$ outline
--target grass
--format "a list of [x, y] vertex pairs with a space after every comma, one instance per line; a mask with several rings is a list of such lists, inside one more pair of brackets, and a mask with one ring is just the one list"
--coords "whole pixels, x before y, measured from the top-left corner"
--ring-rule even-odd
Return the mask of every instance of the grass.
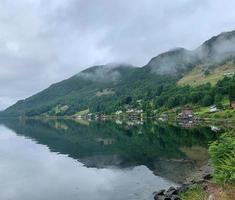
[[112, 95], [116, 93], [112, 90], [110, 89], [105, 89], [102, 91], [98, 91], [96, 94], [96, 96], [100, 96], [98, 97], [106, 95]]
[[200, 107], [196, 109], [195, 108], [195, 112], [200, 116], [202, 116], [208, 113], [209, 113], [209, 107]]
[[213, 189], [211, 190], [213, 191], [205, 191], [202, 186], [203, 185], [198, 185], [195, 187], [190, 189], [184, 193], [180, 194], [181, 199], [184, 200], [208, 200], [210, 194], [216, 192], [217, 190], [217, 198], [219, 198], [219, 200], [234, 200], [235, 198], [235, 187], [232, 185], [224, 184], [222, 185], [213, 183], [208, 186]]
[[208, 196], [209, 196], [207, 192], [205, 191], [201, 185], [197, 185], [196, 187], [192, 188], [191, 188], [187, 191], [186, 192], [181, 194], [180, 196], [182, 200], [208, 200]]
[[231, 109], [227, 110], [222, 110], [218, 112], [214, 113], [209, 113], [206, 115], [205, 116], [205, 117], [213, 119], [229, 120], [234, 121], [235, 121], [235, 111], [234, 109]]
[[220, 185], [220, 189], [221, 193], [220, 191], [221, 196], [221, 200], [234, 200], [235, 198], [235, 186], [229, 185], [222, 185], [221, 187]]
[[80, 111], [75, 114], [77, 116], [83, 116], [89, 113], [90, 112], [89, 109], [85, 109], [87, 110]]
[[[200, 117], [209, 119], [218, 120], [227, 120], [234, 121], [235, 123], [235, 109], [227, 108], [229, 109], [223, 109], [217, 112], [212, 113], [209, 111], [209, 107], [199, 107], [194, 109], [195, 113]], [[224, 98], [222, 102], [222, 103], [224, 107], [228, 107], [229, 103], [229, 100], [226, 98]]]
[[192, 71], [187, 74], [181, 79], [178, 82], [179, 85], [187, 85], [196, 86], [210, 82], [209, 83], [213, 84], [211, 85], [215, 85], [218, 81], [219, 80], [223, 78], [225, 73], [235, 73], [235, 65], [231, 62], [226, 62], [228, 63], [219, 66], [214, 69], [210, 69], [210, 74], [206, 76], [204, 73], [205, 71], [208, 67], [207, 65], [199, 65], [195, 67]]
[[222, 103], [223, 106], [229, 106], [230, 104], [229, 97], [227, 96], [223, 98], [221, 103]]

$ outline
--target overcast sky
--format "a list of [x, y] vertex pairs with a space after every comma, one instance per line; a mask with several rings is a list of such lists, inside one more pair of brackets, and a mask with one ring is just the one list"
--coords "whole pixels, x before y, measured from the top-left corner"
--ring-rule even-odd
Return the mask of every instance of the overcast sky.
[[25, 98], [47, 87], [53, 83], [69, 77], [90, 66], [112, 62], [127, 62], [134, 65], [143, 66], [154, 56], [164, 51], [181, 46], [189, 49], [193, 49], [200, 45], [203, 41], [221, 32], [235, 29], [235, 0], [125, 0], [22, 0], [18, 1], [6, 0], [0, 0], [0, 111], [20, 99]]

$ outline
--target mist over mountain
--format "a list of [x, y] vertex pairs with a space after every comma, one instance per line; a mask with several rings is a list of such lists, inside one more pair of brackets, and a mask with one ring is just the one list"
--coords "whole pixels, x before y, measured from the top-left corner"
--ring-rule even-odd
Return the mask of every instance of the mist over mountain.
[[227, 58], [235, 55], [235, 30], [230, 32], [225, 32], [213, 37], [205, 42], [200, 46], [194, 50], [191, 51], [183, 48], [177, 48], [161, 54], [151, 59], [149, 63], [145, 66], [151, 69], [151, 71], [159, 74], [178, 75], [182, 75], [187, 72], [191, 70], [195, 65], [205, 63], [217, 63], [222, 61]]
[[123, 63], [109, 63], [109, 64], [91, 67], [77, 74], [77, 77], [82, 78], [85, 80], [87, 80], [99, 82], [115, 82], [121, 79], [124, 74], [126, 71], [127, 70], [131, 70], [134, 66], [127, 64]]
[[225, 59], [231, 56], [234, 56], [235, 54], [235, 31], [230, 31], [232, 32], [224, 32], [220, 34], [217, 36], [215, 36], [210, 39], [206, 41], [199, 47], [194, 51], [195, 53], [202, 62], [211, 62], [213, 63], [220, 62]]
[[177, 48], [169, 51], [161, 54], [156, 57], [152, 58], [148, 64], [144, 67], [150, 68], [151, 71], [158, 74], [159, 74], [180, 75], [189, 70], [198, 62], [197, 56], [191, 51], [187, 50], [183, 48]]
[[43, 91], [24, 100], [19, 101], [15, 104], [5, 110], [2, 114], [12, 116], [27, 115], [31, 116], [45, 114], [57, 114], [58, 108], [61, 115], [70, 115], [85, 109], [89, 109], [93, 112], [101, 112], [105, 110], [112, 113], [114, 109], [118, 109], [120, 105], [124, 104], [129, 100], [134, 101], [145, 98], [151, 98], [162, 93], [162, 91], [167, 90], [171, 86], [176, 84], [178, 80], [191, 71], [199, 64], [212, 63], [218, 63], [235, 55], [235, 31], [222, 33], [208, 40], [196, 49], [191, 51], [183, 48], [177, 48], [161, 54], [153, 58], [144, 67], [135, 67], [129, 64], [115, 63], [91, 67], [79, 73], [68, 79], [52, 85]]

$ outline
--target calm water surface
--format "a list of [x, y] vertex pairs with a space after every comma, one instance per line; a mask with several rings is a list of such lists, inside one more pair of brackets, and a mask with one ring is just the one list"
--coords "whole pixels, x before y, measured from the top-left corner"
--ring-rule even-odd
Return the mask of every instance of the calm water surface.
[[85, 200], [89, 199], [100, 200], [122, 200], [127, 199], [134, 200], [153, 199], [153, 192], [157, 190], [167, 188], [172, 185], [176, 185], [203, 164], [207, 161], [207, 143], [215, 138], [214, 134], [206, 128], [187, 130], [172, 126], [166, 125], [157, 125], [153, 123], [146, 123], [143, 125], [117, 124], [110, 122], [102, 123], [94, 122], [90, 123], [84, 122], [80, 123], [72, 121], [67, 121], [63, 120], [57, 121], [53, 120], [49, 121], [29, 120], [25, 121], [19, 120], [5, 120], [0, 122], [0, 199], [5, 200], [66, 200]]

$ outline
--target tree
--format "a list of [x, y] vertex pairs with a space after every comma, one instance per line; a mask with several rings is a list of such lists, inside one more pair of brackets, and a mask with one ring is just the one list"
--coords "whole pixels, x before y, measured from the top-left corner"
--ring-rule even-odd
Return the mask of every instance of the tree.
[[190, 96], [191, 96], [191, 101], [194, 103], [200, 102], [198, 101], [200, 100], [202, 95], [201, 92], [192, 92]]
[[206, 94], [202, 100], [202, 105], [205, 106], [211, 106], [209, 105], [213, 104], [213, 99], [214, 101], [213, 97], [207, 94]]
[[216, 94], [215, 99], [215, 104], [218, 108], [222, 108], [223, 106], [221, 102], [223, 98], [223, 96], [219, 93], [220, 94]]
[[132, 98], [133, 97], [129, 96], [125, 98], [124, 101], [125, 104], [130, 104], [132, 102]]
[[231, 85], [229, 88], [229, 95], [230, 105], [231, 103], [231, 102], [235, 100], [235, 85]]

